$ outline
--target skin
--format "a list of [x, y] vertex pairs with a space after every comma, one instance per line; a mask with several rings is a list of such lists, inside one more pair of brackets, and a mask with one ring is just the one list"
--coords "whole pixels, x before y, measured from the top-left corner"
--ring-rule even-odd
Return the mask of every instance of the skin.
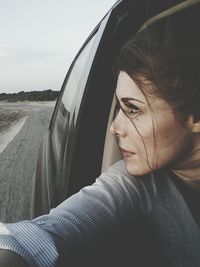
[[[140, 176], [152, 172], [152, 170], [158, 169], [169, 165], [180, 177], [188, 179], [194, 178], [194, 172], [200, 176], [200, 170], [199, 163], [196, 170], [191, 170], [189, 166], [197, 157], [199, 160], [200, 140], [199, 136], [200, 128], [200, 123], [194, 123], [192, 116], [188, 117], [184, 124], [179, 122], [178, 117], [167, 102], [163, 99], [152, 94], [145, 95], [138, 87], [131, 77], [126, 73], [121, 71], [119, 75], [116, 90], [116, 99], [120, 108], [115, 118], [110, 127], [111, 133], [115, 136], [125, 162], [127, 170], [130, 174]], [[148, 88], [151, 85], [147, 84]]]

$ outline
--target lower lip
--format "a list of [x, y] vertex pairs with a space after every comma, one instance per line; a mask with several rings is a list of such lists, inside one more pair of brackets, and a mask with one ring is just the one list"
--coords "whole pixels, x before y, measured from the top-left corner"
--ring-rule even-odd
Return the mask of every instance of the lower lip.
[[125, 159], [129, 158], [134, 155], [135, 155], [135, 153], [127, 152], [122, 152], [123, 159], [124, 157]]

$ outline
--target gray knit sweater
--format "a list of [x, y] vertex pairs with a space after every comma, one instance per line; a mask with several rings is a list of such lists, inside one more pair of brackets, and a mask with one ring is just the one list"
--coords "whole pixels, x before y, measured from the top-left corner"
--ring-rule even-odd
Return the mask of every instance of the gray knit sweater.
[[141, 177], [133, 177], [126, 172], [123, 160], [112, 165], [109, 170], [101, 175], [92, 186], [86, 187], [65, 201], [46, 215], [41, 216], [31, 221], [23, 221], [12, 224], [0, 224], [0, 248], [10, 250], [20, 255], [32, 266], [42, 267], [65, 266], [141, 266], [200, 267], [200, 232], [199, 227], [194, 220], [190, 211], [181, 194], [165, 170]]

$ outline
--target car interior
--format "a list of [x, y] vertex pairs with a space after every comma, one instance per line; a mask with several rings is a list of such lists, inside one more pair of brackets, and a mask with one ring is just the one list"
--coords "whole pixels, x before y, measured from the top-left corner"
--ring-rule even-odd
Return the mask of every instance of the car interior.
[[[119, 160], [123, 159], [122, 158], [120, 151], [114, 138], [110, 132], [109, 129], [112, 121], [114, 109], [116, 102], [115, 98], [113, 98], [108, 121], [105, 140], [105, 141], [102, 164], [102, 172], [106, 171], [111, 165]], [[141, 31], [150, 25], [157, 22], [159, 20], [166, 17], [181, 11], [200, 2], [199, 0], [191, 0], [189, 1], [185, 1], [166, 10], [157, 15], [156, 15], [149, 19], [142, 25], [138, 31], [139, 32]]]
[[[113, 98], [108, 121], [107, 126], [104, 148], [102, 164], [102, 172], [103, 172], [109, 168], [113, 163], [121, 159], [122, 159], [121, 155], [115, 140], [114, 138], [109, 131], [110, 125], [112, 121], [114, 109], [116, 102], [115, 98]], [[139, 29], [139, 31], [141, 31], [149, 25], [165, 17], [169, 16], [173, 14], [196, 4], [200, 3], [200, 0], [187, 0], [159, 14], [154, 16], [146, 21]], [[14, 253], [13, 253], [9, 251], [0, 250], [0, 266], [15, 266], [19, 266], [23, 267], [28, 266], [21, 258]], [[8, 263], [8, 257], [10, 257], [10, 261]], [[4, 260], [5, 257], [6, 263]], [[199, 26], [198, 24], [197, 27]]]

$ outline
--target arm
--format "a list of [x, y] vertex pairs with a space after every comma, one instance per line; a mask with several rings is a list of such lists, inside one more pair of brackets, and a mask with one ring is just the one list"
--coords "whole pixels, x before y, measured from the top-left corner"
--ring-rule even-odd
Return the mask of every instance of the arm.
[[31, 221], [23, 221], [16, 224], [7, 224], [3, 225], [4, 229], [0, 233], [0, 248], [8, 248], [20, 255], [32, 266], [45, 267], [57, 266], [58, 261], [63, 257], [67, 259], [74, 253], [90, 246], [90, 248], [96, 243], [100, 242], [102, 238], [122, 225], [135, 213], [138, 208], [139, 193], [137, 187], [137, 181], [125, 171], [123, 162], [118, 162], [112, 166], [109, 170], [100, 176], [92, 186], [85, 187], [79, 192], [65, 201], [47, 215], [41, 216]]

